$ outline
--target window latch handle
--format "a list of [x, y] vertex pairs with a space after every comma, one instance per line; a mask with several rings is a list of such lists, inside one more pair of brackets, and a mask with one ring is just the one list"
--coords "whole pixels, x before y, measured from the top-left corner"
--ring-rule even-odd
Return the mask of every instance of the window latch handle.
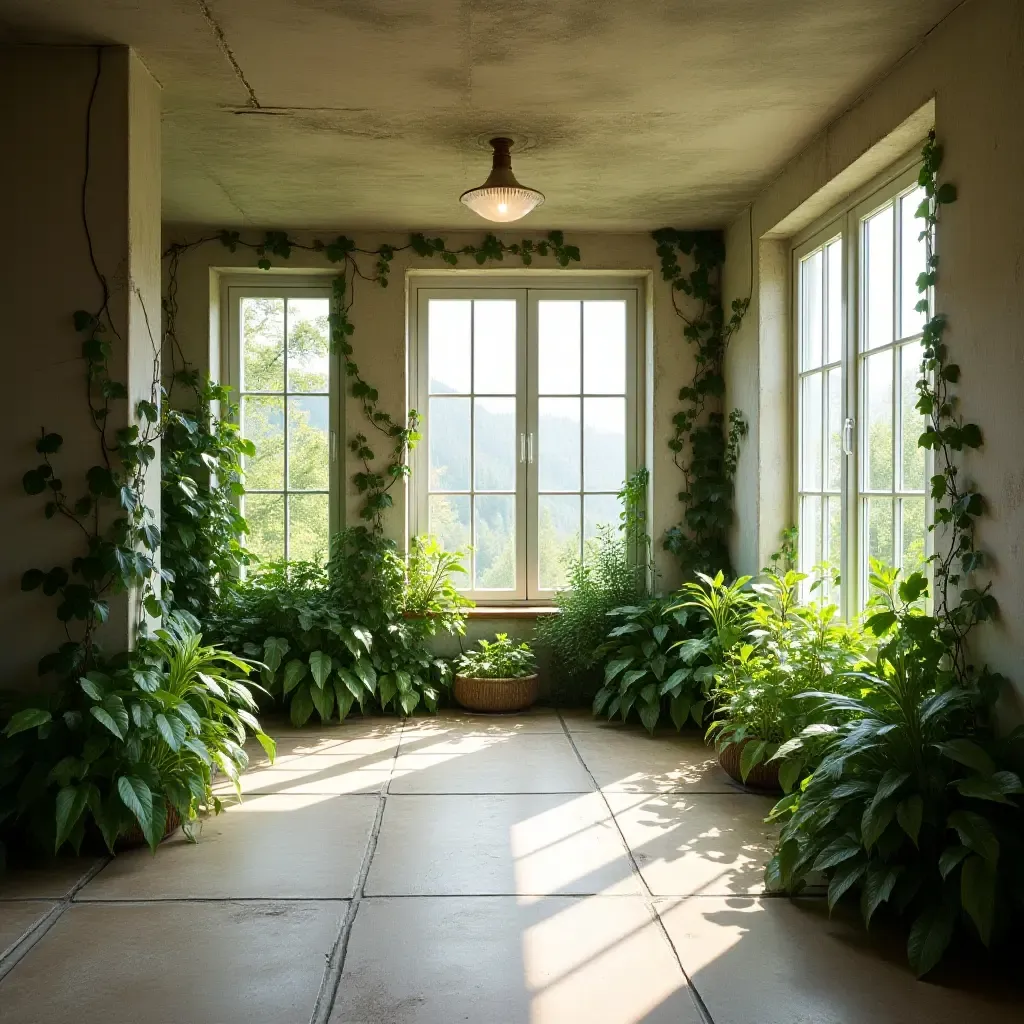
[[845, 455], [850, 456], [853, 454], [853, 435], [855, 423], [854, 418], [848, 417], [844, 421], [842, 433], [842, 450]]
[[520, 432], [520, 453], [519, 460], [521, 464], [526, 462], [526, 432]]
[[528, 433], [527, 446], [527, 460], [530, 465], [534, 462], [534, 436], [532, 432]]

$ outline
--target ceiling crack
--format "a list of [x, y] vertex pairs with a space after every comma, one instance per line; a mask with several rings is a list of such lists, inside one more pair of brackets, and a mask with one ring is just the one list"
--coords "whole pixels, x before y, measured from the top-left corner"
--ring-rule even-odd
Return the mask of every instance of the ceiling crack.
[[227, 41], [223, 31], [211, 12], [206, 0], [196, 0], [196, 3], [214, 35], [219, 47], [231, 65], [236, 75], [248, 94], [250, 108], [260, 109], [260, 104], [252, 87], [247, 79]]

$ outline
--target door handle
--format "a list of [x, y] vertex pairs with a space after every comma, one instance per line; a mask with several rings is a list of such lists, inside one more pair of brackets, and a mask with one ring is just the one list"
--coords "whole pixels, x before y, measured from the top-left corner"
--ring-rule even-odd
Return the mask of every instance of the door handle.
[[844, 422], [842, 430], [842, 450], [845, 455], [850, 456], [853, 454], [853, 435], [855, 423], [853, 418], [847, 417]]

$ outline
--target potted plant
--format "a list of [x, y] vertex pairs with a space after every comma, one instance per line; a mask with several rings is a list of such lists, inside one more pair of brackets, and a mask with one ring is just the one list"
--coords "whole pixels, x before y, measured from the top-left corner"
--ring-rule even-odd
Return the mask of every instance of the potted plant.
[[534, 654], [526, 643], [515, 644], [505, 633], [498, 633], [494, 641], [480, 640], [478, 648], [463, 654], [458, 661], [454, 685], [454, 697], [464, 707], [471, 710], [489, 712], [508, 712], [525, 710], [537, 699], [537, 678]]

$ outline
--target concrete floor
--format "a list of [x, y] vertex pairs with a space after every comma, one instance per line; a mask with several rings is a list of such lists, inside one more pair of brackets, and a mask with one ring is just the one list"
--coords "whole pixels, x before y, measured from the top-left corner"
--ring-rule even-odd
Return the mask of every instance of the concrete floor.
[[444, 713], [435, 719], [361, 721], [302, 732], [280, 729], [276, 764], [257, 758], [245, 780], [246, 801], [205, 824], [195, 847], [175, 834], [153, 858], [147, 851], [0, 875], [0, 1020], [6, 1024], [414, 1024], [773, 1024], [845, 1024], [1022, 1020], [1021, 994], [990, 983], [983, 967], [957, 959], [934, 984], [917, 983], [905, 968], [898, 936], [866, 937], [855, 917], [828, 918], [821, 896], [796, 901], [763, 897], [761, 877], [772, 834], [762, 820], [772, 801], [735, 788], [695, 736], [648, 739], [642, 731], [598, 725], [587, 716], [538, 711], [510, 719]]

